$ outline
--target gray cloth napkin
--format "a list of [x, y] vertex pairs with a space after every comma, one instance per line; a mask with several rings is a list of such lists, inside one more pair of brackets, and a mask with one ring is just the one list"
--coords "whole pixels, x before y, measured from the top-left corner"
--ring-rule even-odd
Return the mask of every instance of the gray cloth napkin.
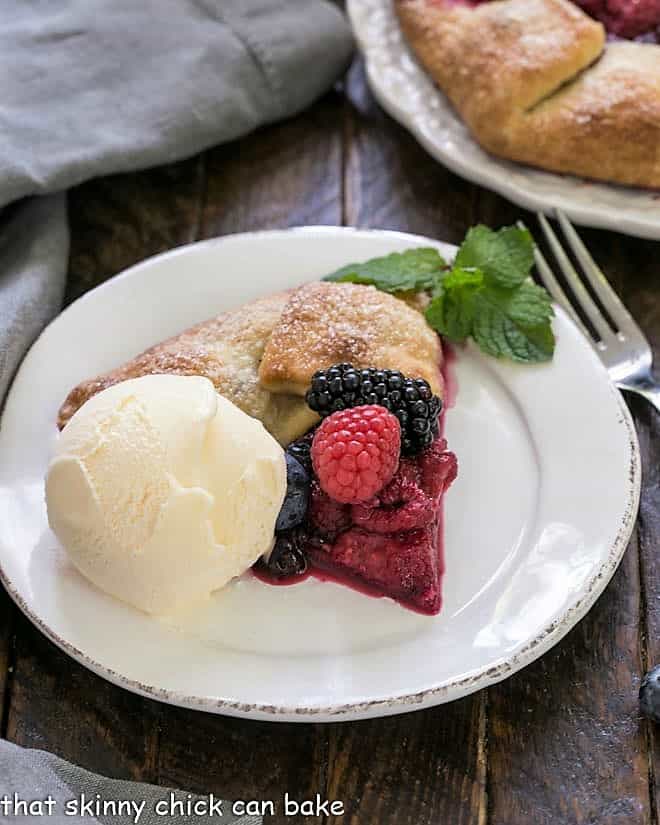
[[[353, 47], [348, 27], [338, 10], [325, 0], [17, 0], [0, 0], [0, 404], [26, 348], [61, 306], [68, 262], [68, 236], [65, 189], [89, 178], [175, 161], [302, 110], [330, 86], [346, 67]], [[111, 801], [146, 800], [140, 823], [189, 822], [205, 825], [207, 817], [158, 816], [151, 803], [163, 797], [164, 790], [100, 778], [40, 751], [24, 750], [0, 741], [0, 823], [16, 820], [3, 814], [3, 795], [28, 802], [52, 796], [59, 801], [48, 821], [68, 823], [134, 823], [131, 812], [116, 818], [66, 816], [62, 805], [84, 793]], [[233, 818], [227, 806], [220, 822], [260, 823], [258, 817]]]
[[[76, 767], [53, 755], [40, 750], [25, 750], [3, 741], [0, 754], [0, 824], [34, 820], [50, 825], [122, 825], [166, 825], [170, 823], [185, 822], [197, 825], [261, 825], [263, 817], [248, 815], [233, 815], [231, 802], [222, 802], [212, 795], [203, 797], [152, 785], [104, 778]], [[192, 816], [185, 816], [190, 809]]]
[[[353, 48], [348, 25], [337, 9], [325, 0], [49, 0], [0, 0], [0, 208], [23, 197], [58, 193], [88, 178], [172, 162], [195, 154], [212, 145], [239, 137], [261, 125], [298, 113], [326, 90], [345, 68]], [[37, 206], [29, 205], [0, 217], [5, 229], [0, 228], [0, 402], [18, 362], [40, 327], [59, 310], [68, 253], [63, 199], [56, 198]]]

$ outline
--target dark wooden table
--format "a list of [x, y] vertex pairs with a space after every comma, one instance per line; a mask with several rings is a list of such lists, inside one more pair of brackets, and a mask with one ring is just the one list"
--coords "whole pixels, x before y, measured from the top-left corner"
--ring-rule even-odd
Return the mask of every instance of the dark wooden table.
[[[629, 402], [639, 431], [645, 475], [639, 521], [621, 568], [593, 610], [555, 649], [506, 682], [449, 705], [392, 718], [332, 725], [257, 723], [177, 709], [131, 695], [91, 674], [53, 647], [0, 593], [0, 733], [23, 746], [45, 748], [97, 772], [235, 798], [281, 799], [285, 791], [300, 799], [319, 793], [325, 798], [344, 800], [347, 814], [325, 822], [389, 825], [561, 825], [639, 825], [658, 822], [658, 735], [638, 716], [637, 693], [642, 672], [660, 659], [660, 471], [660, 419], [644, 402]], [[72, 248], [68, 302], [140, 259], [181, 244], [236, 231], [307, 224], [338, 224], [403, 229], [458, 243], [476, 221], [496, 226], [532, 217], [495, 195], [452, 175], [429, 157], [406, 132], [381, 112], [366, 88], [361, 65], [356, 64], [340, 87], [299, 117], [167, 168], [95, 181], [71, 192]], [[584, 231], [587, 240], [660, 356], [660, 245], [605, 232]]]

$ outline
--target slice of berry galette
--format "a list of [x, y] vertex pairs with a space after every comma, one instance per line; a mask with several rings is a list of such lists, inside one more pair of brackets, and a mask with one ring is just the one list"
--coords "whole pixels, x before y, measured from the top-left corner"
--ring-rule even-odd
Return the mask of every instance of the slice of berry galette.
[[441, 340], [419, 311], [399, 298], [364, 284], [322, 282], [263, 298], [194, 327], [150, 349], [111, 372], [84, 382], [70, 392], [60, 411], [58, 423], [62, 428], [86, 400], [114, 383], [152, 373], [197, 374], [209, 378], [219, 392], [253, 417], [259, 418], [287, 450], [288, 493], [276, 527], [274, 548], [260, 574], [271, 581], [293, 581], [308, 569], [373, 594], [390, 596], [406, 606], [432, 615], [440, 610], [443, 569], [441, 517], [442, 495], [456, 475], [456, 460], [439, 434], [443, 387]]

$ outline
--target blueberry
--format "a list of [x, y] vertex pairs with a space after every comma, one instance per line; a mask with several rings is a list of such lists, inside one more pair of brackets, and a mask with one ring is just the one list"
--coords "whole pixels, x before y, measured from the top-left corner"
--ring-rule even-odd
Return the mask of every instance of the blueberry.
[[293, 442], [287, 446], [286, 451], [289, 454], [301, 464], [303, 468], [310, 477], [312, 473], [311, 446], [314, 434], [314, 428], [304, 436]]
[[289, 531], [277, 536], [275, 544], [266, 564], [270, 571], [279, 577], [285, 577], [303, 574], [307, 568], [307, 561], [296, 535]]
[[287, 469], [287, 492], [275, 526], [276, 532], [288, 530], [301, 524], [305, 518], [309, 503], [310, 480], [307, 473], [299, 461], [287, 452], [285, 454]]
[[660, 665], [655, 667], [646, 674], [641, 683], [639, 694], [639, 703], [641, 713], [646, 717], [656, 722], [660, 722]]

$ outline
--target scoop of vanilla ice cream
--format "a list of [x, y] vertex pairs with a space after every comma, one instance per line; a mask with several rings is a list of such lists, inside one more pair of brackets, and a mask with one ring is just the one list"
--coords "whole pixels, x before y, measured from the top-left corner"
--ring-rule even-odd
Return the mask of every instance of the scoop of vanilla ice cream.
[[90, 398], [74, 415], [61, 434], [46, 476], [46, 500], [50, 525], [78, 569], [102, 590], [151, 614], [167, 614], [202, 599], [248, 569], [263, 554], [270, 550], [274, 537], [274, 526], [286, 492], [286, 465], [282, 449], [262, 425], [217, 393], [212, 383], [206, 378], [168, 375], [151, 375], [119, 383]]

